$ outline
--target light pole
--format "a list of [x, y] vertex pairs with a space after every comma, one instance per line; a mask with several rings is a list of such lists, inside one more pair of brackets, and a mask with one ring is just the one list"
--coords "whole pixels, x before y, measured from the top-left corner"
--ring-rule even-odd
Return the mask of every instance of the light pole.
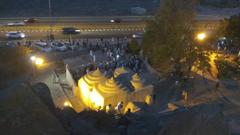
[[35, 64], [36, 56], [31, 56], [30, 58], [32, 66], [32, 77], [36, 76], [35, 75]]
[[49, 12], [49, 17], [51, 17], [52, 13], [51, 4], [51, 0], [48, 0]]
[[48, 0], [48, 7], [49, 13], [50, 25], [50, 29], [49, 36], [48, 37], [50, 41], [52, 37], [52, 4], [51, 0]]

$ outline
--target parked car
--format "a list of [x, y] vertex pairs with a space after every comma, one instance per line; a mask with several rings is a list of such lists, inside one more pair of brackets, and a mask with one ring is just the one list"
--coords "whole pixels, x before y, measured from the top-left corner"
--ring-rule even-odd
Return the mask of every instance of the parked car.
[[119, 18], [114, 18], [116, 19], [111, 19], [110, 22], [113, 23], [121, 23], [123, 21]]
[[26, 35], [24, 33], [15, 31], [11, 31], [11, 32], [6, 33], [6, 37], [10, 39], [22, 39], [26, 37]]
[[133, 34], [132, 37], [133, 38], [143, 38], [143, 33], [135, 33], [137, 34]]
[[9, 26], [24, 26], [26, 24], [23, 22], [11, 22], [6, 24]]
[[64, 45], [66, 46], [71, 50], [77, 50], [78, 48], [78, 46], [74, 44], [68, 43], [70, 42], [65, 42]]
[[37, 47], [40, 51], [45, 52], [51, 52], [53, 49], [52, 50], [51, 46], [40, 46], [36, 45], [36, 49]]
[[80, 34], [80, 30], [76, 28], [72, 27], [66, 27], [61, 30], [63, 30], [63, 34]]
[[44, 52], [51, 52], [52, 51], [52, 47], [47, 44], [47, 42], [46, 42], [39, 41], [35, 43], [35, 47]]
[[52, 46], [56, 51], [61, 51], [62, 52], [67, 51], [68, 48], [62, 43], [53, 43]]
[[47, 42], [39, 41], [34, 43], [36, 44], [34, 45], [45, 46], [47, 45]]
[[38, 22], [36, 18], [27, 18], [29, 19], [25, 19], [24, 22], [27, 23], [37, 23]]

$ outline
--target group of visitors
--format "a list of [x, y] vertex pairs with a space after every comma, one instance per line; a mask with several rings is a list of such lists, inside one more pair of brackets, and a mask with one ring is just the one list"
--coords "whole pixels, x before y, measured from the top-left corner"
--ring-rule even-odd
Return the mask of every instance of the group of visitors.
[[115, 107], [114, 109], [112, 105], [112, 104], [107, 105], [105, 109], [106, 113], [112, 113], [113, 115], [114, 112], [120, 114], [123, 112], [123, 101], [119, 102], [118, 103]]

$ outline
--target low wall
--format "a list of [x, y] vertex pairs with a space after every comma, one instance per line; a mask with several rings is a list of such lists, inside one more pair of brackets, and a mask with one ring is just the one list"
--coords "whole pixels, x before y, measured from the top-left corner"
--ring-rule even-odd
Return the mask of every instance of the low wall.
[[80, 96], [80, 92], [79, 94], [78, 86], [74, 79], [73, 78], [73, 77], [69, 69], [68, 65], [66, 65], [66, 79], [69, 86], [72, 87], [73, 92], [74, 96], [76, 96], [78, 99]]

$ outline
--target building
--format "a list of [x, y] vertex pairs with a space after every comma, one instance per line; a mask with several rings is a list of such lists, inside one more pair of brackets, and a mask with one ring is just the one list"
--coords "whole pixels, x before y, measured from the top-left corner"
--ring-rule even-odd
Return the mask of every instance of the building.
[[73, 92], [75, 96], [76, 97], [83, 102], [86, 107], [89, 108], [93, 109], [97, 109], [101, 108], [101, 109], [110, 104], [115, 107], [121, 100], [124, 104], [124, 108], [129, 102], [142, 102], [142, 103], [146, 102], [146, 98], [153, 95], [153, 87], [154, 86], [145, 84], [144, 82], [139, 75], [123, 68], [117, 68], [114, 72], [112, 76], [108, 77], [106, 77], [98, 68], [94, 71], [88, 73], [80, 78], [77, 82], [77, 86], [73, 87]]

